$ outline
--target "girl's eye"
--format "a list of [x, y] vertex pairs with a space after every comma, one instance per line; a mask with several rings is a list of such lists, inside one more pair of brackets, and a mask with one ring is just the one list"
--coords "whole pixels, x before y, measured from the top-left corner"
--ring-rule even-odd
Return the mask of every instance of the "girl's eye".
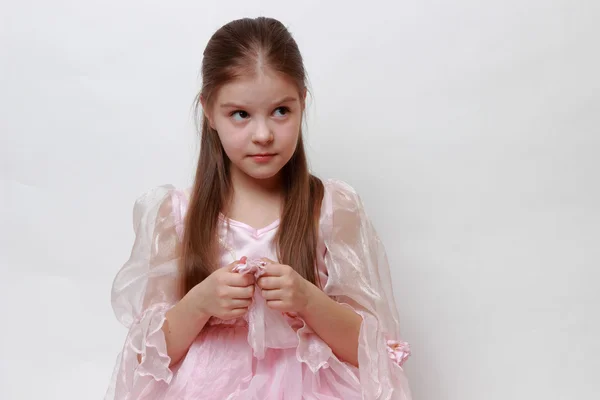
[[[242, 110], [237, 110], [232, 113], [231, 116], [233, 116], [236, 121], [241, 121], [248, 118], [249, 117], [248, 113]], [[237, 119], [236, 117], [237, 115]]]
[[275, 111], [276, 115], [279, 111], [279, 115], [277, 116], [284, 116], [290, 112], [288, 111], [290, 111], [288, 107], [278, 107]]

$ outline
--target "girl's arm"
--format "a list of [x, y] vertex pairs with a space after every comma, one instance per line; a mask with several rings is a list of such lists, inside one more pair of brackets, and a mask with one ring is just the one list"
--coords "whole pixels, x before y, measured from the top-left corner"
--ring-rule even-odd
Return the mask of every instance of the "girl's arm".
[[362, 317], [350, 308], [343, 305], [330, 298], [330, 297], [317, 287], [307, 282], [308, 286], [309, 296], [308, 304], [303, 312], [298, 314], [310, 327], [332, 350], [338, 358], [355, 366], [358, 367], [358, 344], [360, 329], [362, 322]]
[[240, 317], [247, 313], [253, 297], [255, 280], [253, 275], [241, 275], [231, 271], [240, 261], [235, 261], [227, 267], [217, 269], [203, 281], [195, 286], [174, 306], [166, 313], [165, 322], [162, 327], [166, 343], [167, 353], [171, 360], [169, 366], [176, 364], [183, 358], [192, 344], [211, 316], [226, 320]]
[[[162, 327], [166, 342], [167, 348], [167, 352], [171, 360], [169, 367], [178, 363], [185, 355], [191, 345], [210, 318], [209, 315], [197, 311], [197, 307], [191, 302], [190, 297], [186, 295], [173, 307], [166, 313], [166, 320]], [[139, 355], [137, 360], [140, 361]]]
[[[165, 320], [162, 329], [165, 338], [167, 353], [170, 359], [169, 367], [178, 363], [185, 355], [193, 342], [208, 321], [210, 316], [196, 311], [197, 307], [193, 307], [189, 296], [185, 296], [174, 306], [165, 313]], [[142, 363], [142, 354], [137, 354], [138, 363]]]

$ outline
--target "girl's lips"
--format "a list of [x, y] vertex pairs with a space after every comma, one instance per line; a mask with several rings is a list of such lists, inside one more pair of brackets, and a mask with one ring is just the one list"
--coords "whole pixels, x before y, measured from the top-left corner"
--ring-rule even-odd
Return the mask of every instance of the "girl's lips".
[[258, 154], [249, 156], [256, 162], [259, 163], [265, 163], [270, 161], [275, 155], [276, 154], [270, 154], [264, 153], [266, 154]]

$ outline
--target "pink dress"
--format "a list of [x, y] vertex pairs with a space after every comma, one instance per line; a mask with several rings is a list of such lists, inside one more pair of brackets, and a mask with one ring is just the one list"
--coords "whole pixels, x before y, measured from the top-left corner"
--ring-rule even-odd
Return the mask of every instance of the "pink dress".
[[[359, 368], [339, 360], [328, 346], [299, 317], [269, 310], [257, 290], [251, 310], [245, 317], [230, 321], [211, 319], [193, 343], [184, 359], [170, 368], [162, 326], [168, 309], [177, 303], [176, 293], [177, 267], [188, 199], [186, 193], [169, 185], [153, 189], [138, 199], [134, 208], [134, 225], [136, 237], [131, 256], [115, 278], [112, 293], [112, 305], [117, 317], [129, 330], [123, 349], [117, 360], [112, 380], [105, 399], [129, 399], [278, 400], [391, 399], [410, 400], [411, 396], [402, 365], [410, 353], [408, 344], [400, 339], [399, 324], [385, 251], [365, 213], [359, 195], [343, 181], [325, 181], [325, 194], [321, 211], [317, 266], [324, 292], [340, 303], [350, 307], [362, 317], [358, 348]], [[273, 242], [279, 221], [259, 230], [222, 216], [220, 220], [221, 265], [225, 266], [242, 257], [278, 259]]]

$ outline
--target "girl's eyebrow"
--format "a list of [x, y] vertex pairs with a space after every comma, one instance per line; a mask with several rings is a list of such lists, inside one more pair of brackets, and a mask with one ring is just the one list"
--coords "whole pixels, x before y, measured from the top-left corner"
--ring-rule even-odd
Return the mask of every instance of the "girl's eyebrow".
[[[297, 101], [297, 98], [292, 96], [287, 96], [289, 97], [285, 97], [282, 99], [273, 103], [274, 105]], [[244, 108], [246, 107], [240, 104], [228, 102], [229, 103], [224, 103], [219, 106], [222, 108]]]

